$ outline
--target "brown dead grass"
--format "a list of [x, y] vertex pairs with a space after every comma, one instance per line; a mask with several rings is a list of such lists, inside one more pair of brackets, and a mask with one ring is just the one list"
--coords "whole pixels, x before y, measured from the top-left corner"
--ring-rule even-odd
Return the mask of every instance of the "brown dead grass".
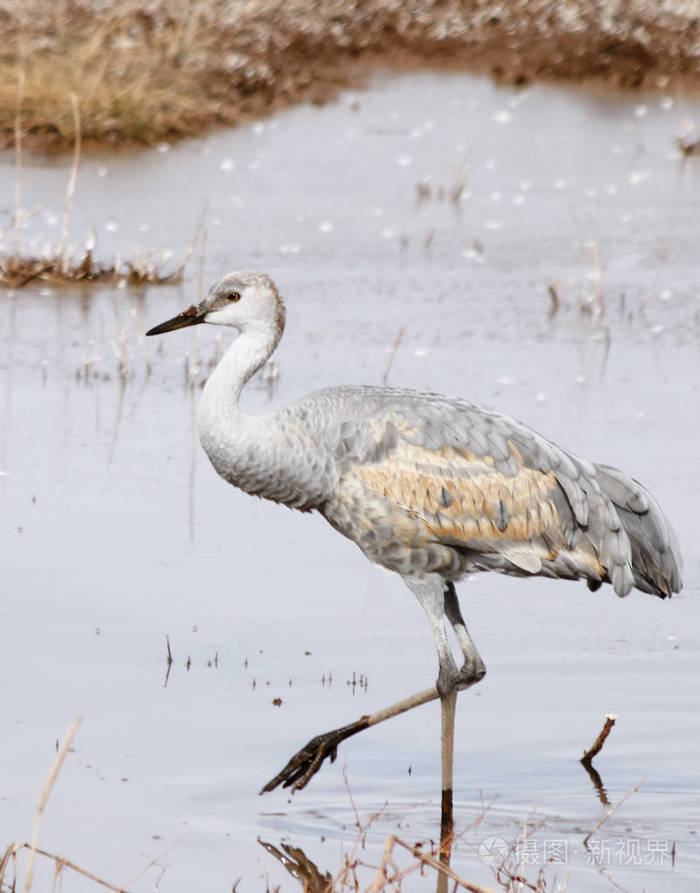
[[372, 64], [426, 64], [484, 71], [510, 82], [523, 83], [536, 78], [602, 81], [617, 86], [652, 86], [672, 77], [696, 88], [700, 83], [700, 20], [692, 15], [694, 3], [683, 0], [628, 0], [611, 11], [610, 5], [582, 0], [325, 0], [124, 0], [117, 4], [85, 0], [0, 0], [0, 141], [11, 146], [15, 99], [20, 78], [24, 76], [23, 125], [32, 142], [61, 148], [71, 144], [75, 134], [69, 95], [77, 96], [85, 140], [151, 143], [159, 140], [197, 134], [214, 125], [232, 123], [305, 98], [322, 100]]
[[129, 285], [151, 284], [156, 285], [176, 283], [182, 281], [183, 263], [170, 272], [163, 272], [160, 266], [150, 264], [146, 262], [98, 265], [93, 261], [91, 250], [86, 250], [83, 257], [74, 262], [70, 257], [59, 255], [46, 259], [30, 257], [15, 256], [8, 258], [0, 258], [0, 287], [21, 288], [37, 280], [55, 285], [83, 282], [100, 283], [116, 285], [123, 282]]

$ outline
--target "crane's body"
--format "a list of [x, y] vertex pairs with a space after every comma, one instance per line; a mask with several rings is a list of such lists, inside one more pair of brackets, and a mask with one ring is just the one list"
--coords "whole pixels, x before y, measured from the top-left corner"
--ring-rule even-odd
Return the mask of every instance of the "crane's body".
[[210, 412], [211, 396], [205, 387], [200, 413], [201, 442], [220, 476], [247, 492], [300, 510], [318, 510], [336, 529], [355, 542], [372, 561], [404, 576], [436, 573], [451, 581], [478, 570], [495, 570], [514, 575], [536, 575], [587, 580], [592, 587], [611, 581], [618, 595], [627, 595], [634, 586], [661, 596], [670, 595], [675, 580], [670, 528], [650, 495], [641, 486], [617, 470], [573, 456], [512, 419], [465, 402], [430, 393], [375, 387], [345, 387], [322, 390], [268, 415], [249, 416], [239, 411], [229, 425]]
[[[585, 580], [592, 590], [608, 582], [621, 597], [635, 588], [664, 598], [681, 587], [681, 561], [673, 530], [649, 492], [618, 469], [589, 462], [566, 452], [517, 421], [463, 401], [429, 393], [377, 387], [344, 387], [321, 390], [265, 416], [244, 414], [238, 402], [242, 387], [275, 350], [284, 329], [285, 309], [275, 286], [264, 273], [231, 273], [214, 286], [206, 300], [149, 332], [155, 334], [202, 322], [234, 326], [240, 333], [205, 385], [198, 415], [201, 442], [216, 471], [228, 482], [252, 494], [305, 511], [316, 510], [363, 551], [370, 560], [401, 575], [426, 610], [435, 635], [440, 667], [437, 688], [441, 697], [477, 682], [486, 671], [463, 622], [453, 584], [466, 574], [489, 570], [520, 576], [543, 576]], [[444, 630], [445, 617], [453, 625], [464, 657], [464, 666], [458, 671]]]

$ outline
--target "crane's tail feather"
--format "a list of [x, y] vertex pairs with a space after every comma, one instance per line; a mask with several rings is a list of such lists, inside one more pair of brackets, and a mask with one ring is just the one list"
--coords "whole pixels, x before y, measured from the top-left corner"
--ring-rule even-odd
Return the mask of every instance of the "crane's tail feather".
[[613, 504], [630, 543], [632, 570], [635, 588], [663, 598], [680, 591], [682, 584], [682, 560], [678, 543], [674, 530], [654, 499], [644, 487], [617, 469], [609, 466], [596, 464], [596, 479], [601, 489]]

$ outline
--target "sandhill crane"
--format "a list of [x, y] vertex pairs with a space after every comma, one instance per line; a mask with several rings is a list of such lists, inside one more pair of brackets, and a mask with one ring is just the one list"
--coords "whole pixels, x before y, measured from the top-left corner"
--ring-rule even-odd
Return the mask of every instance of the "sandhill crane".
[[[585, 581], [594, 590], [609, 582], [618, 596], [625, 596], [634, 588], [663, 598], [681, 590], [681, 557], [673, 530], [651, 495], [622, 471], [573, 456], [515, 420], [464, 401], [429, 393], [365, 386], [321, 390], [270, 414], [252, 417], [238, 409], [240, 390], [276, 349], [285, 327], [285, 308], [273, 281], [263, 273], [233, 272], [213, 286], [205, 300], [146, 333], [154, 335], [202, 323], [234, 327], [240, 333], [206, 383], [200, 403], [198, 425], [202, 446], [220, 477], [245, 491], [303, 511], [318, 511], [340, 532], [355, 542], [370, 560], [399, 574], [422, 605], [430, 621], [438, 653], [437, 685], [355, 722], [312, 739], [260, 793], [280, 785], [303, 789], [327, 756], [334, 760], [339, 743], [357, 732], [432, 699], [441, 698], [443, 813], [451, 809], [452, 763], [456, 693], [480, 681], [486, 670], [466, 627], [455, 592], [455, 582], [469, 573], [489, 570], [517, 576], [541, 576]], [[457, 668], [445, 631], [445, 617], [453, 627], [464, 660]]]

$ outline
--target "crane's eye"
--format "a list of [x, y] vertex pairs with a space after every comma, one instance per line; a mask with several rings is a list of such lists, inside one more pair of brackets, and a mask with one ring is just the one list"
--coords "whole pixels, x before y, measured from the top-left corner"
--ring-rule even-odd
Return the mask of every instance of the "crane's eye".
[[232, 302], [236, 302], [240, 300], [241, 296], [239, 292], [235, 291], [230, 293], [227, 296], [227, 300], [231, 301]]

